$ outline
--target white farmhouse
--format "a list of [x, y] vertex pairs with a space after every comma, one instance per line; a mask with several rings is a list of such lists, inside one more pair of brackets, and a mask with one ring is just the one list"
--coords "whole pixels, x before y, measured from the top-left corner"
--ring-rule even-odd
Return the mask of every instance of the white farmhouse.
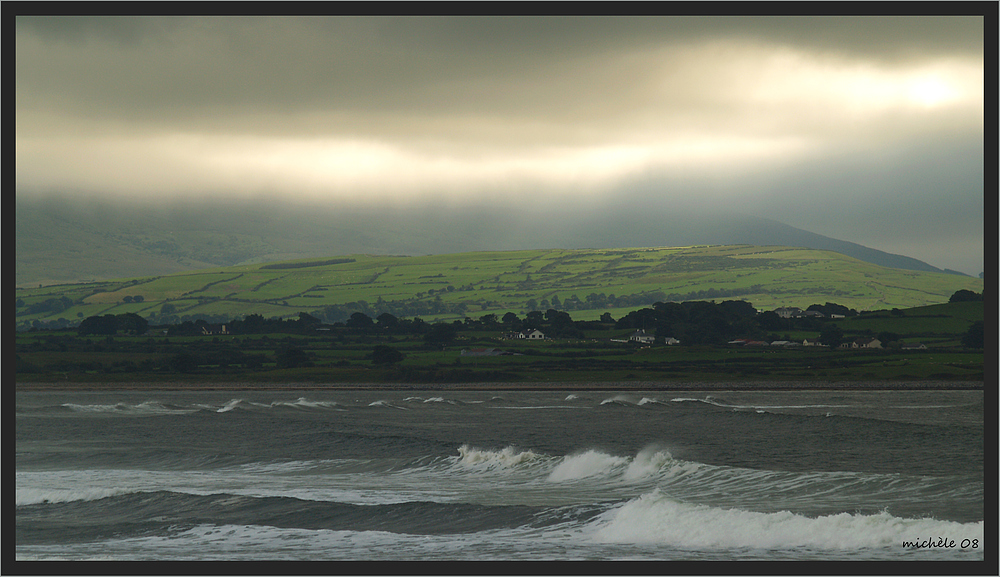
[[655, 340], [655, 336], [647, 334], [643, 329], [638, 330], [629, 337], [629, 342], [636, 342], [644, 344], [652, 344]]

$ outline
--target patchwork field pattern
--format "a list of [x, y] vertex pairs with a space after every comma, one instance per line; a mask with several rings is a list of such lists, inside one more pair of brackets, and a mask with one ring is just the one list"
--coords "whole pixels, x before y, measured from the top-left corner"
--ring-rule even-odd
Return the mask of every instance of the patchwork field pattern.
[[134, 312], [155, 321], [160, 316], [238, 317], [253, 313], [286, 319], [304, 311], [332, 321], [353, 311], [440, 320], [552, 309], [569, 311], [576, 320], [596, 319], [606, 311], [616, 316], [657, 302], [697, 300], [746, 300], [761, 310], [834, 302], [861, 311], [906, 308], [946, 302], [960, 288], [982, 293], [984, 280], [964, 276], [884, 268], [833, 252], [786, 247], [735, 245], [623, 249], [541, 250], [466, 253], [412, 257], [359, 255], [240, 266], [118, 281], [18, 289], [17, 323]]

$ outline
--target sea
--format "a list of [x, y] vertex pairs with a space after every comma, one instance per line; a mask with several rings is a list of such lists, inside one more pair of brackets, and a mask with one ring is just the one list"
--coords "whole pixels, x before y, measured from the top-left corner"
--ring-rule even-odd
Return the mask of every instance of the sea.
[[995, 557], [996, 538], [986, 541], [984, 506], [984, 399], [982, 390], [814, 390], [596, 391], [586, 387], [541, 391], [505, 390], [299, 390], [291, 386], [269, 390], [226, 391], [112, 390], [97, 392], [21, 391], [16, 393], [16, 561], [37, 561], [839, 561], [974, 562]]

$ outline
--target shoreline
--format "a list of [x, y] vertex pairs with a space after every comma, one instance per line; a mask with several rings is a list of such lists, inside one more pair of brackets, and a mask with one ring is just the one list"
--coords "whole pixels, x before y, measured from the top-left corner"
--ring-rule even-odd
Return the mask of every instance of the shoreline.
[[770, 381], [689, 381], [671, 382], [651, 381], [565, 382], [483, 382], [453, 383], [327, 383], [305, 382], [271, 383], [249, 382], [212, 383], [186, 382], [118, 382], [98, 383], [92, 382], [62, 383], [40, 382], [15, 384], [15, 392], [100, 392], [156, 390], [161, 391], [353, 391], [528, 391], [536, 392], [577, 390], [598, 391], [855, 391], [985, 390], [984, 381], [831, 381], [827, 382], [801, 381], [774, 382]]

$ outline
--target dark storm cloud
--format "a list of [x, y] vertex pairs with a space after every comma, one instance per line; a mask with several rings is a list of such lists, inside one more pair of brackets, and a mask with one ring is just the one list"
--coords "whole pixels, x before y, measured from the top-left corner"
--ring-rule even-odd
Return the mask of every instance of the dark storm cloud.
[[[964, 57], [983, 54], [982, 19], [957, 18], [667, 17], [451, 17], [313, 18], [193, 17], [86, 18], [38, 17], [18, 19], [18, 93], [24, 100], [54, 98], [62, 105], [74, 104], [95, 111], [173, 116], [229, 108], [334, 109], [468, 110], [498, 107], [503, 112], [535, 108], [551, 114], [556, 102], [566, 103], [567, 90], [557, 82], [569, 69], [578, 87], [573, 97], [610, 97], [614, 86], [619, 98], [630, 99], [610, 69], [571, 72], [577, 67], [627, 64], [611, 58], [638, 52], [719, 41], [760, 43], [877, 61], [949, 56]], [[640, 75], [630, 71], [617, 79], [636, 81]], [[610, 74], [609, 86], [600, 87], [599, 79]], [[75, 96], [72, 103], [63, 98], [70, 89]]]
[[[145, 198], [192, 195], [261, 194], [314, 201], [408, 203], [445, 199], [457, 208], [486, 198], [553, 206], [571, 202], [578, 212], [628, 200], [640, 181], [671, 207], [740, 207], [789, 219], [789, 223], [850, 241], [863, 234], [879, 247], [930, 244], [894, 221], [903, 214], [915, 230], [974, 230], [981, 221], [983, 116], [984, 18], [951, 16], [705, 17], [194, 17], [17, 17], [15, 77], [18, 194], [57, 189]], [[928, 169], [957, 150], [969, 151], [967, 162]], [[936, 245], [959, 246], [954, 238]]]

